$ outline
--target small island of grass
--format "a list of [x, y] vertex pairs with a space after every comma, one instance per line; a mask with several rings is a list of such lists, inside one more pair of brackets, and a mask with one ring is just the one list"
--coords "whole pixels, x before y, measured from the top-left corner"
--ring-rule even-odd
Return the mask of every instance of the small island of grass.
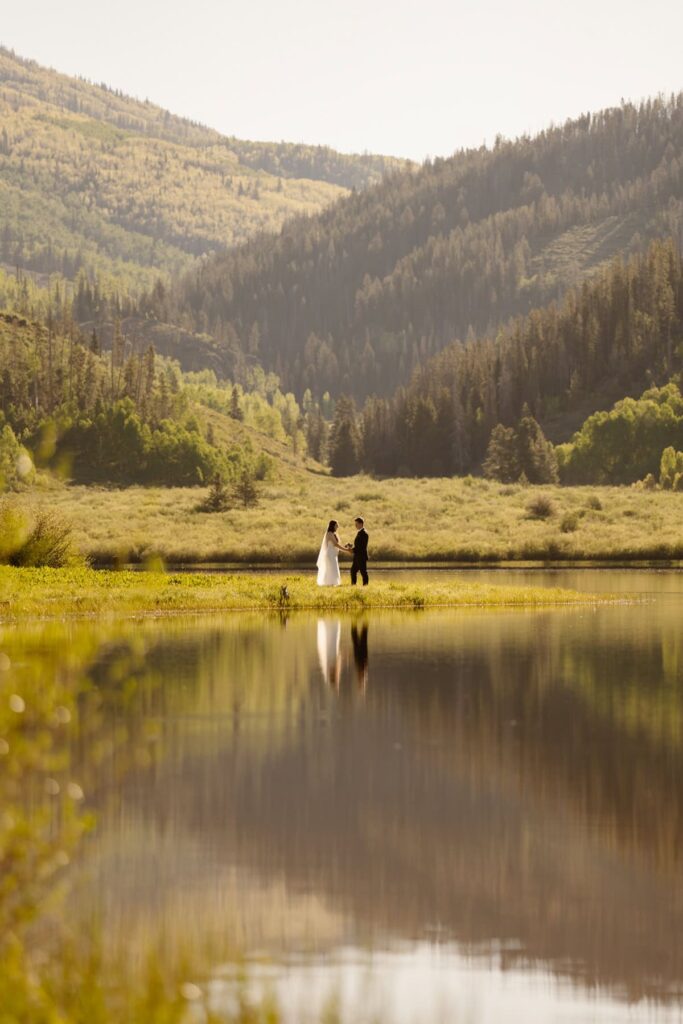
[[88, 568], [42, 569], [0, 567], [0, 621], [97, 615], [102, 616], [250, 610], [277, 611], [287, 610], [348, 611], [379, 609], [423, 609], [441, 607], [530, 607], [602, 603], [615, 600], [612, 596], [580, 592], [559, 588], [499, 585], [450, 579], [436, 582], [400, 582], [376, 580], [368, 588], [344, 586], [320, 589], [312, 576], [263, 574], [228, 574], [107, 571]]

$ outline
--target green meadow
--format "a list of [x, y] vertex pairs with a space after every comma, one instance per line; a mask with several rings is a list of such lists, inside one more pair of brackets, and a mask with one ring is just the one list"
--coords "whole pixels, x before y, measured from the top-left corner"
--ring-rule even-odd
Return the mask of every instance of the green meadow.
[[478, 478], [394, 479], [381, 481], [361, 476], [340, 479], [302, 469], [276, 481], [259, 485], [257, 505], [245, 508], [236, 504], [225, 512], [209, 513], [197, 510], [207, 491], [200, 488], [112, 488], [73, 486], [31, 491], [20, 500], [28, 506], [48, 508], [66, 518], [73, 526], [75, 543], [84, 556], [101, 564], [141, 562], [157, 556], [170, 564], [196, 563], [289, 564], [314, 566], [322, 535], [330, 518], [338, 519], [343, 542], [354, 536], [353, 517], [363, 515], [370, 535], [370, 559], [374, 562], [486, 562], [516, 560], [663, 560], [683, 558], [683, 495], [668, 491], [650, 491], [628, 487], [579, 487], [506, 485]]

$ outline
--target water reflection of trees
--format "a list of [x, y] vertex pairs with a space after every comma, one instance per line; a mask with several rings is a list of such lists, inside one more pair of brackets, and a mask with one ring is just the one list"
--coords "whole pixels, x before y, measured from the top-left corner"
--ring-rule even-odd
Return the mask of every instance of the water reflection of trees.
[[[106, 631], [85, 630], [72, 642], [34, 644], [27, 662], [58, 679], [81, 677], [68, 764], [100, 811], [101, 827], [86, 847], [125, 936], [126, 923], [145, 912], [182, 936], [191, 903], [200, 922], [226, 905], [220, 889], [235, 862], [273, 885], [284, 886], [283, 906], [292, 905], [292, 892], [316, 894], [360, 933], [414, 937], [437, 930], [473, 947], [502, 939], [521, 944], [523, 954], [579, 976], [640, 991], [659, 991], [654, 977], [679, 986], [683, 977], [683, 897], [680, 884], [683, 775], [680, 717], [683, 704], [679, 635], [673, 614], [614, 608], [603, 613], [568, 612], [378, 616], [372, 620], [372, 684], [364, 701], [347, 700], [363, 658], [362, 625], [342, 618], [339, 695], [320, 678], [315, 619], [265, 620], [256, 616], [122, 626]], [[190, 904], [177, 901], [182, 889], [191, 892]]]

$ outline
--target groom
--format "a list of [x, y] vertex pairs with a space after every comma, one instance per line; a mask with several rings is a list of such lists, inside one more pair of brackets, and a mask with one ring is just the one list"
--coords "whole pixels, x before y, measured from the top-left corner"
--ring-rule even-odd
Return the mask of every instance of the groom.
[[362, 517], [356, 517], [355, 522], [357, 533], [353, 545], [348, 545], [349, 549], [353, 552], [353, 559], [350, 572], [352, 585], [356, 585], [358, 573], [360, 573], [364, 586], [368, 585], [367, 559], [368, 535], [364, 528], [364, 521]]

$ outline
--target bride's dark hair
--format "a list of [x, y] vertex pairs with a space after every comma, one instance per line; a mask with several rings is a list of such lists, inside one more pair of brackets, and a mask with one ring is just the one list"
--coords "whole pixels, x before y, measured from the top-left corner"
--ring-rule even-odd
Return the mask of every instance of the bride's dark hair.
[[332, 519], [329, 523], [327, 532], [330, 532], [335, 533], [337, 528], [338, 528], [338, 522]]

